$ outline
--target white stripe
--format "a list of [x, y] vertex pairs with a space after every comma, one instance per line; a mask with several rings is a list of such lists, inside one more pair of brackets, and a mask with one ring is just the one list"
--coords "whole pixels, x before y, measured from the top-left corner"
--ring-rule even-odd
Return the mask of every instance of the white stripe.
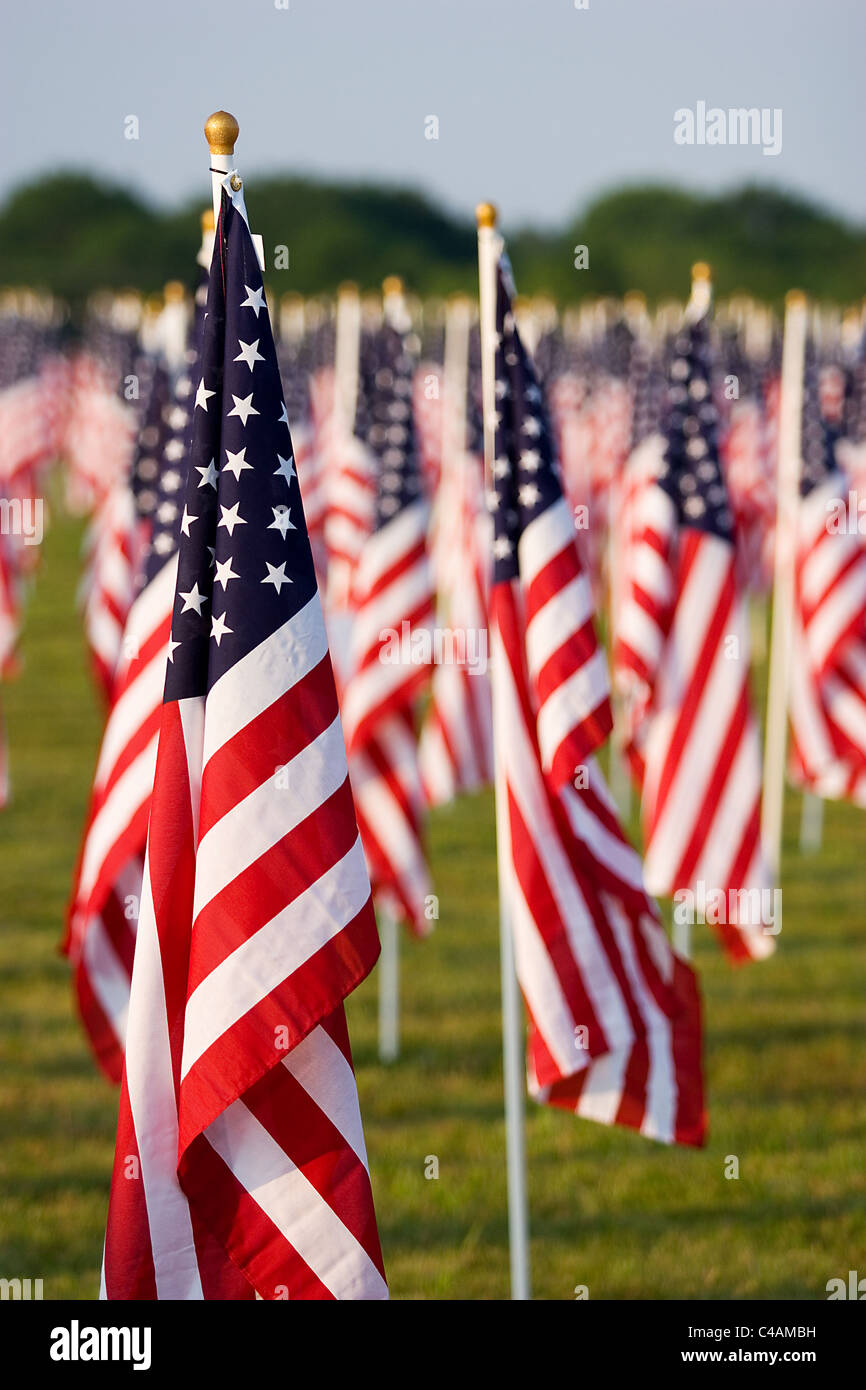
[[119, 959], [101, 917], [95, 916], [88, 920], [83, 937], [82, 960], [88, 982], [102, 1011], [110, 1025], [119, 1045], [123, 1050], [126, 1035], [130, 988], [129, 976]]
[[544, 769], [549, 770], [559, 746], [609, 695], [610, 690], [606, 656], [603, 648], [599, 647], [583, 665], [555, 688], [541, 706], [537, 718], [539, 743]]
[[387, 1299], [387, 1287], [366, 1252], [336, 1213], [240, 1099], [220, 1115], [205, 1131], [206, 1137], [238, 1181], [336, 1299]]
[[276, 765], [267, 779], [230, 808], [202, 837], [197, 852], [195, 901], [193, 919], [234, 879], [263, 856], [329, 798], [346, 781], [347, 769], [340, 719], [338, 714], [323, 732], [299, 751], [279, 772]]
[[343, 1052], [324, 1027], [318, 1025], [283, 1059], [283, 1065], [305, 1090], [317, 1107], [338, 1131], [366, 1169], [368, 1164], [355, 1078], [352, 1069]]
[[126, 1060], [126, 1077], [131, 1113], [140, 1156], [142, 1189], [146, 1205], [158, 1299], [199, 1299], [203, 1298], [188, 1202], [177, 1181], [178, 1123], [161, 958], [148, 865], [146, 861], [130, 998]]
[[544, 567], [567, 546], [575, 544], [576, 531], [573, 518], [565, 498], [561, 499], [543, 511], [526, 526], [518, 543], [518, 560], [520, 575], [523, 585], [527, 588]]
[[147, 801], [152, 791], [159, 734], [155, 734], [148, 745], [128, 767], [113, 785], [109, 794], [92, 821], [85, 844], [79, 880], [79, 899], [85, 901], [96, 882], [100, 871], [110, 851], [128, 827], [134, 815]]
[[274, 633], [226, 671], [208, 692], [203, 761], [205, 766], [217, 750], [316, 667], [327, 652], [327, 638], [318, 591], [303, 608]]
[[339, 933], [362, 909], [371, 892], [359, 836], [347, 854], [268, 922], [234, 950], [196, 988], [188, 999], [181, 1074], [182, 1079], [211, 1044]]
[[526, 635], [527, 656], [530, 673], [536, 677], [549, 658], [593, 616], [594, 608], [590, 585], [587, 576], [581, 572], [547, 601], [532, 618], [527, 626]]

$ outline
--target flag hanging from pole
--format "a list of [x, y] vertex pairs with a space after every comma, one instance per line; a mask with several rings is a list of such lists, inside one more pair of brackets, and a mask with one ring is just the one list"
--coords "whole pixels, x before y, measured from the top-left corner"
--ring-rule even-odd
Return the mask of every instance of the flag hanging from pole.
[[634, 545], [627, 561], [617, 647], [617, 673], [633, 703], [629, 716], [631, 766], [641, 773], [647, 890], [661, 897], [690, 892], [701, 916], [705, 902], [729, 957], [735, 962], [766, 957], [774, 950], [773, 921], [764, 922], [764, 896], [771, 888], [760, 845], [761, 750], [750, 702], [748, 623], [738, 583], [733, 519], [719, 461], [716, 409], [712, 397], [708, 306], [679, 331], [671, 364], [665, 453], [659, 457], [656, 479], [642, 489]]
[[590, 584], [578, 557], [573, 520], [563, 497], [542, 393], [514, 323], [510, 274], [503, 259], [497, 279], [493, 480], [489, 500], [494, 525], [491, 636], [494, 690], [498, 852], [514, 943], [516, 970], [530, 1018], [528, 1072], [533, 1097], [604, 1123], [625, 1125], [661, 1141], [700, 1145], [705, 1138], [699, 993], [694, 972], [671, 948], [654, 904], [643, 888], [640, 860], [627, 841], [593, 755], [610, 732], [612, 720], [605, 657], [596, 640]]
[[791, 780], [821, 796], [866, 805], [866, 550], [859, 528], [859, 515], [849, 509], [856, 496], [835, 457], [836, 432], [823, 417], [819, 396], [818, 364], [810, 347], [804, 389], [801, 478], [795, 556], [794, 646], [791, 664], [789, 701], [792, 735]]
[[132, 984], [118, 1134], [104, 1257], [104, 1295], [114, 1299], [387, 1298], [343, 1001], [375, 964], [378, 944], [369, 883], [352, 803], [337, 699], [259, 265], [234, 175], [226, 175], [216, 231], [192, 440]]

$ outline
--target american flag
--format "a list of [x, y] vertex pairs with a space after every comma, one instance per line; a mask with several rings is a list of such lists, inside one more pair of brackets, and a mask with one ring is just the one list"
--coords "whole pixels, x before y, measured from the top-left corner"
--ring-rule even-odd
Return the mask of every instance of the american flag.
[[[659, 464], [657, 484], [642, 490], [642, 518], [633, 552], [627, 559], [617, 658], [618, 677], [636, 703], [630, 719], [632, 766], [641, 771], [646, 883], [650, 892], [664, 897], [685, 890], [731, 894], [741, 890], [770, 888], [759, 839], [761, 754], [750, 702], [747, 616], [737, 586], [734, 526], [719, 462], [716, 407], [712, 399], [710, 338], [706, 311], [693, 313], [676, 338], [670, 372], [665, 453]], [[718, 931], [732, 960], [766, 957], [775, 945], [760, 920], [719, 922]]]
[[529, 1085], [535, 1098], [601, 1122], [623, 1124], [661, 1141], [701, 1145], [705, 1136], [699, 995], [693, 970], [670, 947], [655, 907], [643, 888], [640, 860], [627, 841], [593, 755], [612, 728], [606, 663], [595, 637], [590, 587], [578, 555], [573, 522], [562, 493], [542, 394], [514, 324], [510, 273], [501, 261], [497, 285], [495, 442], [490, 501], [494, 524], [491, 632], [496, 731], [498, 849], [503, 892], [512, 925], [517, 973], [530, 1018]]
[[789, 700], [792, 734], [792, 780], [824, 797], [866, 804], [866, 548], [859, 527], [859, 511], [850, 509], [850, 484], [834, 455], [838, 432], [823, 418], [819, 397], [818, 363], [810, 349], [804, 392], [801, 480], [795, 555], [794, 649], [792, 654]]
[[378, 943], [368, 878], [352, 804], [339, 711], [262, 280], [239, 192], [230, 197], [227, 176], [216, 230], [178, 562], [178, 575], [144, 874], [104, 1264], [104, 1295], [114, 1299], [381, 1298], [387, 1297], [343, 1002], [376, 961]]
[[[430, 697], [419, 742], [419, 764], [428, 804], [442, 805], [494, 782], [491, 695], [487, 652], [490, 527], [484, 496], [481, 420], [473, 389], [480, 384], [467, 359], [464, 394], [447, 374], [427, 363], [425, 384], [437, 378], [443, 386], [437, 414], [429, 405], [428, 479], [437, 478], [429, 544], [436, 591], [436, 626], [443, 638], [432, 679]], [[468, 359], [472, 360], [473, 335], [467, 334]], [[416, 378], [415, 402], [425, 394]]]
[[130, 987], [145, 849], [176, 580], [181, 501], [186, 489], [191, 377], [197, 370], [197, 351], [191, 347], [193, 360], [176, 381], [172, 397], [166, 400], [159, 379], [145, 415], [133, 481], [136, 509], [148, 527], [148, 540], [134, 587], [137, 591], [125, 622], [118, 663], [111, 684], [112, 701], [103, 736], [69, 914], [65, 950], [73, 967], [77, 1004], [84, 1028], [100, 1067], [114, 1083], [121, 1080]]
[[366, 441], [377, 462], [377, 482], [373, 528], [357, 562], [351, 651], [342, 704], [357, 811], [376, 899], [419, 936], [433, 928], [427, 904], [432, 889], [422, 838], [425, 802], [418, 764], [415, 703], [430, 676], [432, 648], [411, 645], [429, 636], [433, 619], [433, 585], [427, 550], [428, 507], [422, 491], [411, 409], [413, 363], [400, 328], [385, 322], [363, 360], [362, 398], [367, 412]]

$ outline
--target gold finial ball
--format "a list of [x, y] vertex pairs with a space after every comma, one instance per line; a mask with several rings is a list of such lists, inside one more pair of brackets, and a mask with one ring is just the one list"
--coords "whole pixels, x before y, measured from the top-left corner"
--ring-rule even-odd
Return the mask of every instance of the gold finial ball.
[[234, 116], [220, 109], [211, 115], [205, 123], [204, 131], [209, 147], [210, 153], [216, 155], [230, 155], [234, 153], [235, 144], [239, 133], [239, 125]]
[[792, 289], [785, 295], [785, 303], [787, 308], [805, 308], [807, 303], [807, 298], [804, 292], [798, 289]]
[[201, 215], [201, 230], [203, 235], [215, 231], [215, 224], [213, 208], [212, 207], [203, 211]]
[[385, 277], [382, 288], [384, 295], [399, 295], [403, 293], [403, 283], [400, 277], [392, 275]]
[[491, 203], [487, 202], [482, 202], [477, 205], [476, 210], [476, 220], [478, 228], [492, 228], [496, 226], [498, 215], [497, 208]]
[[698, 261], [692, 267], [692, 281], [709, 281], [711, 277], [710, 267], [705, 261]]
[[182, 283], [176, 280], [172, 280], [165, 284], [163, 293], [166, 304], [182, 302], [185, 298], [185, 289]]
[[637, 312], [646, 309], [647, 302], [645, 294], [639, 290], [631, 290], [626, 292], [623, 298], [623, 302], [625, 309]]
[[357, 284], [349, 279], [341, 283], [338, 288], [338, 297], [349, 298], [347, 297], [359, 298], [359, 289]]

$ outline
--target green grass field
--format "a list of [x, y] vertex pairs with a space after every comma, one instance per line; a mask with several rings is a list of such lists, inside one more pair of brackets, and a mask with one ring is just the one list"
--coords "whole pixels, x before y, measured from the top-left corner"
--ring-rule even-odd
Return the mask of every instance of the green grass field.
[[[639, 1136], [534, 1107], [527, 1108], [534, 1296], [569, 1300], [580, 1283], [597, 1299], [824, 1298], [827, 1279], [866, 1268], [866, 1023], [864, 814], [842, 805], [827, 806], [823, 853], [804, 860], [797, 850], [800, 798], [790, 793], [787, 806], [783, 929], [775, 959], [733, 972], [699, 926], [695, 954], [704, 989], [710, 1140], [705, 1151], [672, 1152]], [[95, 1070], [72, 1006], [67, 967], [56, 951], [102, 722], [88, 675], [75, 601], [81, 527], [59, 518], [49, 534], [24, 633], [25, 672], [1, 691], [9, 732], [14, 799], [0, 823], [0, 1276], [43, 1278], [46, 1299], [96, 1297], [118, 1098]], [[376, 977], [350, 1001], [350, 1021], [382, 1242], [393, 1298], [507, 1298], [508, 1274], [499, 1010], [499, 973], [492, 802], [486, 795], [440, 812], [432, 823], [432, 860], [441, 918], [430, 941], [403, 945], [403, 1057], [388, 1069], [376, 1061]], [[739, 1157], [739, 1180], [725, 1179], [727, 1155]], [[424, 1179], [428, 1155], [439, 1158], [439, 1180]]]

